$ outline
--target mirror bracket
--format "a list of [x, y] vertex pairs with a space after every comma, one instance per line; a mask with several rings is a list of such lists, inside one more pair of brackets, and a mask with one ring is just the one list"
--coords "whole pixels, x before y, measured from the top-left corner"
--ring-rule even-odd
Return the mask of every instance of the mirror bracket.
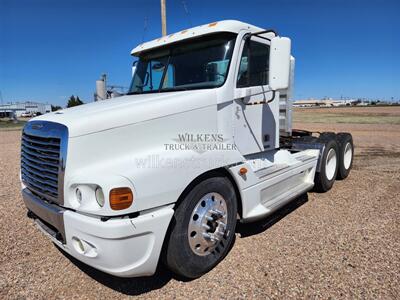
[[275, 30], [271, 29], [261, 31], [252, 33], [248, 33], [244, 35], [243, 39], [246, 40], [252, 37], [253, 36], [260, 37], [258, 38], [264, 39], [268, 41], [271, 41], [271, 39], [260, 35], [268, 33], [273, 33], [275, 38], [276, 36], [277, 38], [278, 34]]
[[276, 36], [277, 38], [278, 34], [275, 30], [271, 29], [266, 29], [268, 30], [265, 30], [257, 32], [251, 33], [250, 36], [256, 36], [262, 39], [264, 39], [270, 41], [271, 41], [271, 39], [261, 36], [263, 34], [269, 33], [273, 33], [275, 38]]

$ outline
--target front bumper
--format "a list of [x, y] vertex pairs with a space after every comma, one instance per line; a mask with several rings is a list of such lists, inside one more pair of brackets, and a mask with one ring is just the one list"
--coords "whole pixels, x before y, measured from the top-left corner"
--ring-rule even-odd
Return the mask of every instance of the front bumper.
[[146, 276], [154, 274], [157, 266], [166, 231], [174, 212], [171, 206], [166, 206], [131, 219], [127, 217], [121, 218], [113, 218], [103, 222], [99, 218], [85, 215], [50, 204], [39, 199], [28, 190], [23, 188], [22, 193], [25, 204], [41, 230], [52, 239], [55, 244], [75, 258], [97, 269], [116, 276], [125, 277]]

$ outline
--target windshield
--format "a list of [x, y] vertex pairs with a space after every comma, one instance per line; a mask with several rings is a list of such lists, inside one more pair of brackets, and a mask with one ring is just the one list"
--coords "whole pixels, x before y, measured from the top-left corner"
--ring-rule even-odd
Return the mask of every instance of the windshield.
[[136, 94], [154, 92], [158, 92], [218, 87], [223, 85], [227, 76], [234, 45], [236, 34], [228, 33], [222, 33], [179, 43], [166, 48], [161, 49], [148, 52], [140, 56], [136, 68], [128, 94]]

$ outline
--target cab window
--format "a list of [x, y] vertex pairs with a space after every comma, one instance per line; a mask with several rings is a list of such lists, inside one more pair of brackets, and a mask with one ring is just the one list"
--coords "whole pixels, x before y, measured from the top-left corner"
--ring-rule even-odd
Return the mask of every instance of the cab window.
[[237, 87], [239, 88], [255, 86], [264, 85], [268, 85], [269, 75], [269, 60], [270, 46], [266, 44], [262, 43], [249, 39], [245, 43], [242, 54], [241, 59], [238, 75], [237, 82]]

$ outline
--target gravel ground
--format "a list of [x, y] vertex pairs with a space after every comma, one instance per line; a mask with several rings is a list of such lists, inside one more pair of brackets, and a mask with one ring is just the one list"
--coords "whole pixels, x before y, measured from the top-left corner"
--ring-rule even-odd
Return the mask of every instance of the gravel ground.
[[260, 222], [238, 226], [235, 244], [228, 256], [213, 270], [199, 279], [186, 282], [179, 281], [167, 270], [160, 268], [155, 276], [146, 278], [121, 279], [110, 276], [83, 265], [60, 252], [27, 218], [20, 194], [18, 176], [20, 131], [0, 131], [0, 299], [32, 299], [73, 298], [86, 299], [116, 297], [123, 298], [135, 295], [141, 298], [220, 298], [224, 299], [241, 298], [279, 299], [286, 298], [341, 298], [400, 299], [400, 172], [399, 127], [390, 127], [395, 138], [387, 148], [388, 137], [373, 132], [386, 132], [385, 127], [368, 128], [370, 134], [366, 135], [356, 126], [351, 129], [359, 146], [352, 173], [347, 180], [336, 182], [332, 190], [324, 194], [309, 193], [278, 212], [272, 217]]

